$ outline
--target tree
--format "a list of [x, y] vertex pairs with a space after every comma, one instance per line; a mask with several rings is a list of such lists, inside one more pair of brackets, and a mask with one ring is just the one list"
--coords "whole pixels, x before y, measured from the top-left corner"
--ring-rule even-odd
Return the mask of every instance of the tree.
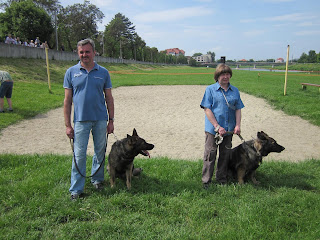
[[136, 33], [134, 33], [133, 36], [131, 43], [131, 48], [133, 59], [140, 61], [142, 61], [142, 51], [143, 49], [146, 45], [145, 41]]
[[210, 51], [206, 53], [210, 55], [211, 55], [212, 61], [213, 62], [215, 62], [215, 53]]
[[194, 58], [190, 58], [189, 63], [190, 66], [194, 66], [195, 67], [199, 65], [195, 59]]
[[135, 31], [135, 27], [129, 19], [120, 13], [117, 13], [110, 23], [106, 26], [104, 34], [105, 34], [105, 40], [106, 52], [108, 56], [118, 58], [116, 57], [130, 59], [143, 60], [146, 53], [143, 51], [146, 45], [144, 41]]
[[302, 53], [302, 54], [299, 59], [298, 62], [299, 63], [307, 63], [308, 61], [308, 55], [306, 53]]
[[314, 50], [310, 50], [309, 53], [308, 58], [308, 62], [311, 63], [316, 63], [317, 61], [317, 55], [315, 51]]
[[267, 59], [266, 62], [275, 62], [275, 59]]
[[39, 37], [41, 41], [45, 41], [51, 38], [49, 37], [53, 32], [53, 28], [51, 23], [51, 19], [46, 11], [35, 5], [31, 0], [16, 2], [12, 2], [10, 6], [6, 8], [4, 13], [0, 13], [0, 35], [2, 39], [9, 33], [13, 34], [21, 39], [26, 39], [30, 40]]
[[58, 30], [59, 42], [64, 45], [66, 49], [71, 51], [75, 49], [78, 41], [86, 38], [90, 38], [95, 39], [98, 35], [98, 30], [97, 23], [102, 21], [104, 14], [96, 6], [85, 0], [83, 4], [76, 4], [62, 8], [58, 15]]
[[203, 55], [202, 53], [194, 53], [192, 57], [195, 57]]

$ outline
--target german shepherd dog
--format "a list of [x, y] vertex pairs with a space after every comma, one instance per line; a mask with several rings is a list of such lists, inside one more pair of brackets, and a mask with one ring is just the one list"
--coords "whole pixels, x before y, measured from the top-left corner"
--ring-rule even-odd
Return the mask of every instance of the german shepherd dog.
[[110, 182], [112, 189], [115, 185], [115, 181], [116, 177], [120, 178], [125, 175], [127, 189], [130, 190], [131, 186], [131, 181], [134, 169], [133, 164], [134, 158], [139, 154], [150, 157], [148, 150], [152, 150], [154, 147], [154, 145], [146, 142], [144, 139], [138, 136], [136, 129], [133, 129], [133, 133], [132, 136], [128, 135], [124, 139], [116, 141], [112, 146], [108, 159], [108, 169], [110, 177]]
[[262, 131], [257, 133], [257, 138], [249, 141], [244, 142], [236, 147], [229, 150], [227, 154], [229, 154], [228, 159], [228, 167], [229, 175], [238, 180], [239, 184], [243, 184], [246, 179], [250, 178], [254, 184], [259, 184], [255, 177], [256, 170], [262, 162], [262, 158], [272, 152], [276, 152], [278, 153], [282, 152], [285, 148], [277, 143], [275, 140]]

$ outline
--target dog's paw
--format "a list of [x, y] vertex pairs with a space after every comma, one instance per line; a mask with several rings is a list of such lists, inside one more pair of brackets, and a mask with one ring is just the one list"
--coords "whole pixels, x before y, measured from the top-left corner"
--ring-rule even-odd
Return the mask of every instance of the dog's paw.
[[255, 185], [259, 185], [261, 183], [259, 181], [255, 180], [253, 180], [253, 184]]
[[142, 168], [134, 168], [132, 174], [134, 176], [139, 176], [143, 170]]

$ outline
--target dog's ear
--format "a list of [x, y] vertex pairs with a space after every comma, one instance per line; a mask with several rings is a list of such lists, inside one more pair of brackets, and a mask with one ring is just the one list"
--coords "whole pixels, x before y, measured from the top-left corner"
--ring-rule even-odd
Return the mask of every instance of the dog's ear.
[[260, 139], [261, 139], [261, 132], [257, 132], [257, 138]]
[[262, 130], [261, 132], [259, 132], [257, 133], [257, 137], [262, 140], [267, 140], [268, 135], [263, 132]]
[[133, 135], [131, 136], [138, 136], [136, 129], [134, 127], [133, 131]]
[[131, 137], [128, 133], [127, 136], [127, 138], [130, 138]]

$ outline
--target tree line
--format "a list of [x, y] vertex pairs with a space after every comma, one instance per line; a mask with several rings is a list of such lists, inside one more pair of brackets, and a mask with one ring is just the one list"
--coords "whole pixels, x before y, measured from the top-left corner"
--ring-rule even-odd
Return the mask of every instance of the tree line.
[[104, 15], [102, 11], [88, 0], [85, 0], [83, 4], [78, 3], [65, 7], [62, 6], [58, 0], [9, 0], [0, 4], [0, 8], [4, 11], [0, 15], [0, 37], [3, 41], [8, 34], [12, 34], [24, 40], [36, 39], [38, 36], [43, 42], [47, 41], [50, 48], [58, 50], [62, 48], [66, 51], [76, 51], [76, 46], [78, 41], [85, 38], [90, 38], [95, 41], [97, 54], [101, 56], [126, 59], [133, 59], [139, 61], [153, 62], [157, 63], [188, 64], [186, 56], [178, 56], [166, 55], [166, 51], [160, 51], [155, 47], [149, 47], [143, 39], [138, 35], [132, 22], [121, 13], [117, 13], [105, 28], [104, 31], [98, 31], [97, 24], [102, 22]]

